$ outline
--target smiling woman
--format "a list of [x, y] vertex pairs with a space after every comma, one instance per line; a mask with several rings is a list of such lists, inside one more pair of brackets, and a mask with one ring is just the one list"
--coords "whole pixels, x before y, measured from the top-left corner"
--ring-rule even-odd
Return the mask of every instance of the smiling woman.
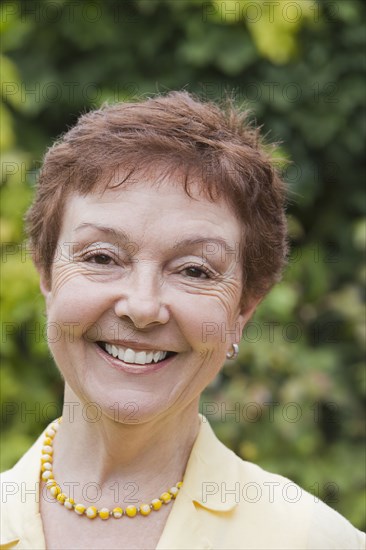
[[[144, 177], [132, 186], [117, 187], [83, 197], [75, 196], [68, 198], [59, 239], [60, 255], [52, 264], [51, 287], [42, 275], [41, 284], [46, 300], [49, 326], [59, 325], [64, 336], [50, 346], [54, 357], [73, 395], [66, 395], [69, 402], [82, 395], [83, 401], [97, 403], [106, 417], [112, 417], [111, 404], [137, 403], [138, 410], [133, 420], [139, 424], [152, 422], [168, 414], [170, 418], [197, 411], [199, 395], [222, 366], [231, 342], [223, 345], [218, 334], [203, 342], [202, 329], [205, 322], [222, 323], [239, 339], [247, 315], [239, 310], [241, 291], [241, 267], [232, 255], [203, 255], [202, 241], [225, 240], [233, 250], [235, 243], [240, 241], [241, 226], [224, 201], [211, 202], [206, 199], [194, 200], [173, 182], [168, 180], [157, 187]], [[70, 323], [74, 328], [74, 340], [68, 338]], [[123, 376], [130, 374], [145, 376]]]
[[[199, 397], [227, 360], [236, 356], [243, 328], [264, 295], [280, 277], [287, 253], [283, 184], [261, 142], [257, 130], [246, 123], [245, 116], [229, 105], [224, 110], [184, 93], [175, 92], [139, 103], [114, 105], [82, 116], [75, 127], [50, 149], [45, 158], [37, 195], [26, 220], [47, 309], [48, 327], [58, 327], [59, 338], [49, 337], [49, 348], [66, 384], [63, 418], [55, 421], [13, 469], [2, 475], [6, 499], [2, 510], [4, 547], [51, 549], [117, 548], [122, 549], [188, 549], [192, 548], [243, 549], [362, 548], [363, 535], [336, 513], [288, 480], [239, 459], [216, 439], [205, 418], [198, 415]], [[245, 498], [247, 485], [263, 488], [276, 486], [279, 490], [254, 502]], [[16, 483], [36, 487], [37, 502], [8, 489]], [[288, 497], [288, 485], [302, 498]], [[224, 331], [211, 331], [212, 326], [224, 327]]]

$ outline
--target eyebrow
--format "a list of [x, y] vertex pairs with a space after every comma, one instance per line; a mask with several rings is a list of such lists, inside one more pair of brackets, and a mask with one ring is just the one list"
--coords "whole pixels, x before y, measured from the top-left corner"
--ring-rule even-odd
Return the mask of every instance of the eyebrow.
[[207, 237], [205, 238], [201, 237], [196, 238], [187, 238], [180, 241], [174, 245], [173, 249], [181, 249], [199, 245], [208, 244], [214, 244], [219, 245], [223, 247], [227, 250], [234, 250], [232, 246], [230, 245], [228, 241], [223, 238], [219, 237]]
[[[227, 240], [221, 237], [215, 237], [206, 237], [186, 238], [175, 244], [172, 248], [175, 250], [179, 250], [195, 246], [207, 244], [213, 244], [218, 245], [229, 251], [234, 251], [234, 249]], [[127, 243], [131, 242], [131, 240], [125, 231], [116, 229], [111, 227], [93, 223], [84, 222], [75, 228], [75, 233], [87, 229], [93, 229], [109, 235], [118, 241], [121, 241]]]
[[87, 222], [81, 224], [74, 229], [75, 233], [87, 229], [92, 229], [107, 234], [117, 240], [117, 241], [130, 242], [130, 240], [127, 233], [121, 230], [117, 230], [111, 227], [93, 223], [85, 223]]

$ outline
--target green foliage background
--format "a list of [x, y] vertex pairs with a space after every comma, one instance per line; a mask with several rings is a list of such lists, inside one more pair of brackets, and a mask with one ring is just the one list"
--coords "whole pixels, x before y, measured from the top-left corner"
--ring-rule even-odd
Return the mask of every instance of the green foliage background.
[[41, 157], [56, 137], [76, 121], [78, 115], [106, 101], [137, 99], [140, 95], [185, 88], [209, 99], [222, 99], [228, 90], [235, 90], [238, 104], [246, 102], [270, 139], [282, 141], [281, 154], [293, 162], [284, 174], [292, 192], [288, 213], [292, 252], [284, 280], [268, 295], [245, 332], [238, 361], [227, 366], [202, 399], [202, 407], [221, 439], [240, 456], [289, 477], [330, 504], [360, 528], [365, 528], [364, 483], [363, 410], [365, 399], [363, 356], [365, 347], [362, 284], [365, 275], [364, 254], [366, 224], [363, 155], [365, 82], [363, 78], [365, 4], [357, 0], [274, 2], [175, 0], [137, 0], [118, 2], [56, 0], [51, 2], [4, 2], [1, 7], [2, 69], [1, 143], [3, 154], [1, 213], [3, 256], [1, 265], [2, 331], [1, 395], [3, 410], [1, 469], [9, 468], [32, 443], [43, 427], [61, 411], [62, 381], [53, 365], [44, 338], [45, 315], [36, 273], [27, 255], [18, 247], [24, 240], [22, 218], [31, 200]]

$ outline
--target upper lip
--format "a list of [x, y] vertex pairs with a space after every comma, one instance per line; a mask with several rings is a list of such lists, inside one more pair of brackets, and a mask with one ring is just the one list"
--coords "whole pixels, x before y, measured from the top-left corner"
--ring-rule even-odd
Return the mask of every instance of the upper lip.
[[124, 347], [125, 349], [129, 348], [135, 350], [147, 351], [145, 350], [155, 351], [159, 350], [162, 351], [174, 351], [164, 346], [160, 347], [160, 345], [155, 345], [153, 346], [147, 343], [142, 343], [141, 341], [127, 340], [111, 340], [101, 340], [102, 343], [107, 344]]

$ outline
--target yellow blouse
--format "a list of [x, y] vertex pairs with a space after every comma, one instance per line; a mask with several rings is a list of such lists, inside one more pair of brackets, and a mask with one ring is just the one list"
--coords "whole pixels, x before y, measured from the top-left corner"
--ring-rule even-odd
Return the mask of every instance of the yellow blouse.
[[[345, 549], [354, 550], [365, 549], [366, 538], [364, 534], [352, 526], [347, 520], [325, 504], [284, 477], [266, 472], [258, 466], [240, 459], [217, 439], [206, 419], [201, 416], [201, 427], [190, 456], [184, 479], [184, 484], [174, 503], [156, 550], [214, 549], [219, 550], [341, 550]], [[13, 468], [1, 474], [1, 549], [29, 549], [46, 550], [45, 541], [39, 507], [40, 456], [43, 438], [43, 434]]]

